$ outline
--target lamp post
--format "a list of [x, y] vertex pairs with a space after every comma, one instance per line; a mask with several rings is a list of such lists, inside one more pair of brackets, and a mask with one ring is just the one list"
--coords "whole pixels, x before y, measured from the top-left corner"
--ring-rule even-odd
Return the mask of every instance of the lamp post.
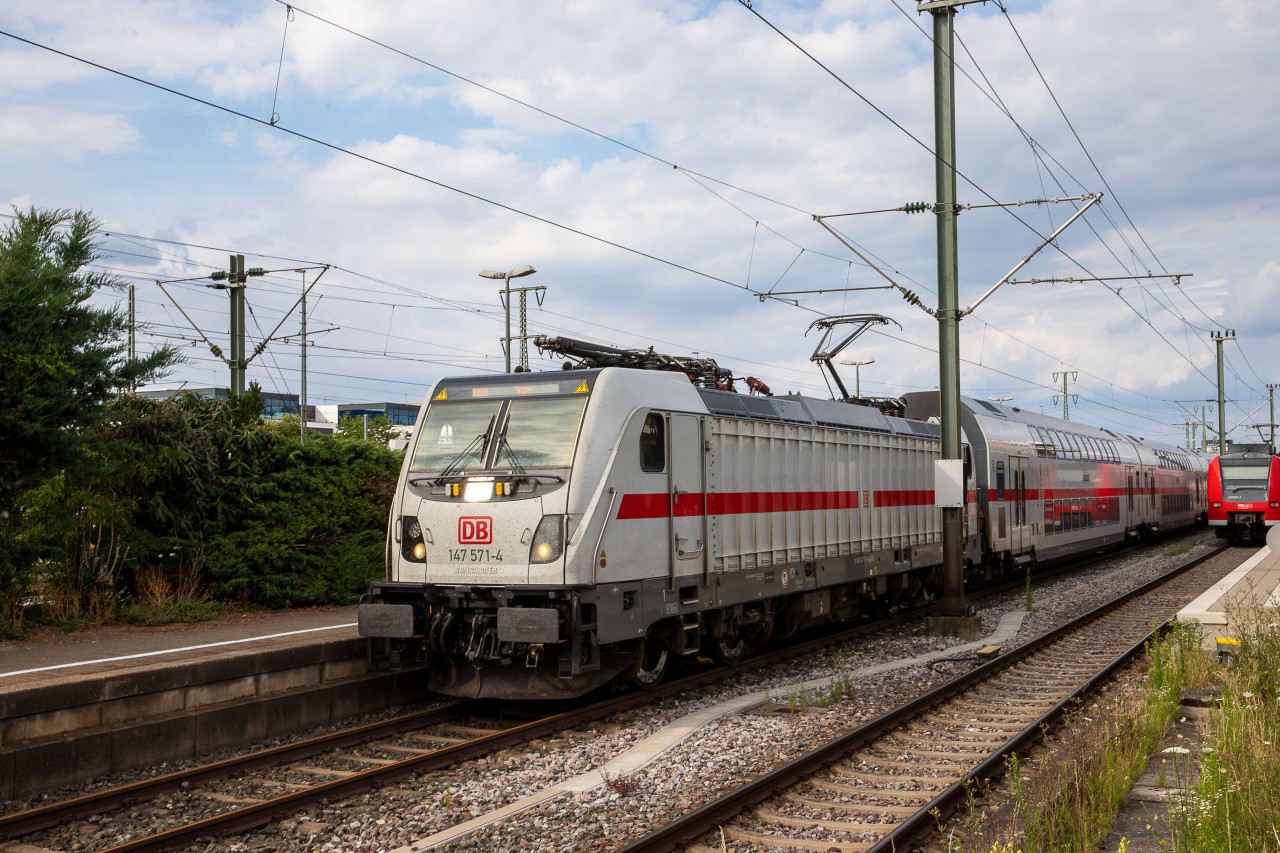
[[505, 369], [509, 374], [511, 370], [511, 296], [510, 279], [527, 276], [537, 272], [533, 267], [527, 265], [508, 272], [498, 272], [490, 270], [483, 270], [478, 274], [484, 278], [504, 281], [504, 288], [503, 292], [505, 309]]
[[875, 359], [869, 359], [865, 360], [841, 360], [842, 364], [855, 367], [855, 397], [861, 399], [860, 388], [860, 367], [875, 363]]

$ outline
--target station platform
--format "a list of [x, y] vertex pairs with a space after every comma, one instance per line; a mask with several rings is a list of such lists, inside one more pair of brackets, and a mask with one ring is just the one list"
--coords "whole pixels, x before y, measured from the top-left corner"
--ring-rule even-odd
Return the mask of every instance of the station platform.
[[1227, 656], [1239, 641], [1241, 624], [1257, 619], [1265, 610], [1276, 611], [1280, 606], [1280, 525], [1270, 529], [1264, 546], [1178, 613], [1177, 620], [1198, 622], [1203, 627], [1202, 640], [1205, 651]]
[[280, 648], [307, 642], [357, 639], [356, 620], [357, 606], [317, 608], [235, 614], [210, 622], [184, 623], [153, 627], [110, 626], [65, 633], [47, 627], [38, 629], [28, 639], [0, 641], [0, 695], [30, 686], [77, 680], [86, 676], [106, 676], [173, 663], [208, 659], [212, 655], [253, 653], [266, 648]]
[[150, 628], [110, 627], [67, 634], [42, 629], [23, 640], [0, 642], [0, 801], [38, 795], [116, 772], [202, 756], [222, 749], [237, 748], [426, 699], [426, 677], [414, 669], [370, 672], [365, 643], [357, 634], [355, 606], [230, 615], [216, 621]]

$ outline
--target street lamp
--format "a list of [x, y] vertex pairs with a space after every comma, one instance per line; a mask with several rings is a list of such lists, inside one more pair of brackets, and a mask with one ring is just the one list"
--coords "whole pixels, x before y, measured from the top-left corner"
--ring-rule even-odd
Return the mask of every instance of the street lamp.
[[855, 367], [855, 397], [861, 400], [860, 387], [860, 367], [875, 363], [875, 359], [869, 359], [865, 360], [841, 360], [842, 364]]
[[537, 272], [533, 267], [527, 265], [508, 272], [498, 272], [490, 270], [481, 270], [478, 275], [485, 278], [504, 281], [505, 326], [505, 369], [509, 374], [511, 370], [511, 297], [510, 279], [527, 276]]

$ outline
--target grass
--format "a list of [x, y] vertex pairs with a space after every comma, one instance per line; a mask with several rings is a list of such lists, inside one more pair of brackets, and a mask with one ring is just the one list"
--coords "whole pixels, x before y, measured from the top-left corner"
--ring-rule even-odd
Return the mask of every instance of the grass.
[[1280, 679], [1280, 626], [1260, 612], [1242, 611], [1232, 614], [1241, 642], [1231, 665], [1223, 668], [1221, 702], [1209, 715], [1207, 736], [1198, 779], [1185, 789], [1174, 810], [1175, 836], [1171, 850], [1189, 852], [1280, 851]]
[[[1071, 744], [1030, 774], [1016, 755], [1008, 763], [1009, 808], [1003, 821], [981, 813], [981, 800], [975, 796], [947, 838], [947, 850], [968, 853], [1031, 853], [1041, 851], [1095, 851], [1103, 841], [1132, 784], [1151, 756], [1162, 753], [1162, 783], [1173, 785], [1171, 825], [1167, 837], [1145, 839], [1172, 853], [1280, 853], [1280, 628], [1271, 612], [1243, 609], [1230, 613], [1240, 642], [1231, 665], [1219, 664], [1201, 650], [1198, 627], [1182, 625], [1147, 650], [1147, 680], [1141, 691], [1118, 703], [1091, 726], [1075, 726], [1069, 737]], [[1221, 701], [1208, 712], [1204, 745], [1198, 755], [1179, 745], [1164, 747], [1163, 735], [1179, 710], [1180, 691], [1211, 685], [1220, 688]], [[1127, 851], [1131, 839], [1121, 839], [1120, 851]]]
[[143, 626], [204, 621], [215, 618], [223, 612], [223, 606], [218, 602], [211, 600], [200, 584], [197, 573], [188, 573], [174, 578], [159, 571], [141, 572], [136, 579], [137, 594], [135, 598], [123, 604], [119, 610], [120, 617], [130, 624]]
[[1164, 736], [1179, 712], [1181, 689], [1208, 685], [1215, 666], [1200, 649], [1198, 628], [1182, 624], [1163, 639], [1149, 645], [1146, 656], [1146, 679], [1143, 688], [1111, 697], [1110, 706], [1100, 713], [1096, 708], [1072, 710], [1065, 721], [1069, 732], [1050, 756], [1029, 769], [1016, 754], [1008, 759], [1006, 778], [1009, 802], [997, 820], [980, 811], [981, 800], [971, 797], [970, 806], [946, 836], [947, 849], [956, 853], [1029, 853], [1043, 851], [1095, 851], [1109, 833], [1114, 820], [1150, 756], [1161, 750]]
[[134, 602], [123, 606], [120, 611], [121, 618], [129, 624], [140, 626], [156, 626], [165, 624], [198, 622], [211, 620], [222, 614], [224, 609], [220, 603], [207, 599], [196, 598], [169, 602], [151, 603]]
[[[795, 717], [808, 713], [812, 708], [828, 708], [840, 702], [854, 699], [855, 695], [853, 673], [842, 670], [832, 677], [826, 687], [816, 687], [811, 690], [801, 685], [790, 688], [785, 697], [787, 712]], [[771, 698], [770, 705], [777, 708], [776, 701]]]

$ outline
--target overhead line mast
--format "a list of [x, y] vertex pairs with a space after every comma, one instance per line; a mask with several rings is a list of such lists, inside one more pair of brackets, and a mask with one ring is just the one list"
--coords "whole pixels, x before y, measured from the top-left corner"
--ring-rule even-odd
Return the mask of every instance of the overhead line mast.
[[[921, 0], [917, 12], [930, 12], [933, 16], [935, 111], [936, 202], [934, 208], [937, 221], [938, 308], [937, 313], [940, 361], [939, 406], [941, 425], [941, 450], [940, 471], [962, 466], [960, 416], [958, 257], [954, 112], [954, 17], [956, 8], [978, 0]], [[964, 593], [963, 537], [964, 507], [941, 507], [943, 547], [943, 594], [938, 610], [941, 622], [931, 627], [942, 633], [966, 634], [966, 622], [974, 618]]]

